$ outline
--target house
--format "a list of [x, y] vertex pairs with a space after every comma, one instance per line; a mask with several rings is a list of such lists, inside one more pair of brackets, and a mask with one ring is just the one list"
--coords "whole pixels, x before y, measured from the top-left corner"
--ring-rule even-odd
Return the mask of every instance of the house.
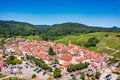
[[51, 59], [49, 57], [42, 53], [38, 53], [37, 56], [44, 60], [49, 61]]
[[76, 58], [76, 62], [81, 62], [85, 60], [84, 57], [79, 57], [81, 58]]
[[71, 61], [67, 61], [63, 63], [62, 66], [66, 67], [72, 64], [72, 62]]
[[117, 72], [120, 73], [120, 68], [118, 67], [111, 66], [110, 68], [113, 72]]
[[73, 55], [65, 54], [61, 54], [60, 57], [61, 60], [67, 61], [71, 61], [73, 57], [71, 56]]
[[92, 62], [91, 65], [95, 68], [97, 68], [98, 65], [96, 64], [98, 63]]

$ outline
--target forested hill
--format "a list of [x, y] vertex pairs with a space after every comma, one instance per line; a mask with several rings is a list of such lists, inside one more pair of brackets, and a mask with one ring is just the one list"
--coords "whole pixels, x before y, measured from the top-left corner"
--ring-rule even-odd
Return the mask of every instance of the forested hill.
[[74, 23], [70, 22], [69, 23], [57, 24], [53, 25], [47, 29], [47, 32], [64, 32], [69, 34], [80, 33], [85, 33], [97, 31], [95, 32], [100, 31], [104, 32], [102, 31], [110, 31], [111, 32], [116, 31], [114, 32], [120, 31], [120, 28], [116, 27], [116, 26], [109, 28], [100, 27], [90, 26], [78, 23]]
[[70, 23], [56, 24], [51, 26], [47, 29], [45, 30], [47, 31], [44, 31], [45, 36], [46, 34], [45, 39], [47, 40], [48, 39], [52, 39], [50, 40], [55, 39], [57, 39], [59, 35], [59, 37], [60, 37], [68, 35], [72, 35], [83, 34], [94, 32], [119, 32], [120, 30], [120, 28], [116, 28], [118, 27], [114, 28], [116, 27], [110, 28], [96, 27], [84, 25], [84, 24], [77, 23], [73, 23], [69, 22]]
[[9, 21], [0, 21], [0, 36], [3, 37], [12, 37], [13, 36], [24, 35], [22, 36], [27, 35], [34, 34], [34, 33], [36, 29], [34, 25], [27, 23], [23, 22]]
[[51, 26], [47, 25], [35, 25], [35, 27], [41, 29], [45, 29]]
[[68, 22], [69, 23], [56, 24], [51, 26], [47, 25], [35, 25], [24, 22], [10, 21], [2, 21], [1, 19], [0, 24], [0, 37], [9, 37], [21, 35], [23, 36], [34, 35], [39, 35], [41, 36], [43, 40], [53, 40], [63, 37], [61, 36], [71, 35], [84, 34], [94, 32], [107, 32], [105, 31], [114, 32], [112, 31], [116, 32], [119, 32], [120, 30], [120, 28], [118, 28], [115, 26], [112, 28], [95, 27], [89, 26], [82, 24], [78, 23], [74, 23]]

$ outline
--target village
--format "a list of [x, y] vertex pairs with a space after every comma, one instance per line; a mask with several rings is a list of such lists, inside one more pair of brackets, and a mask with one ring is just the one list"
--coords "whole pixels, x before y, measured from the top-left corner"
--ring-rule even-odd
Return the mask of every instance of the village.
[[[112, 61], [110, 62], [113, 58], [113, 57], [108, 55], [105, 53], [101, 53], [94, 51], [88, 50], [79, 46], [75, 45], [73, 45], [69, 39], [68, 44], [69, 45], [67, 45], [60, 43], [56, 43], [49, 41], [45, 41], [29, 40], [21, 38], [17, 38], [13, 39], [9, 39], [5, 40], [4, 48], [2, 49], [0, 49], [0, 62], [1, 74], [3, 74], [7, 76], [2, 78], [11, 77], [13, 77], [24, 78], [28, 80], [71, 80], [80, 80], [117, 80], [117, 79], [120, 74], [120, 62], [118, 59], [118, 61], [113, 63]], [[6, 62], [7, 60], [10, 56], [14, 56], [21, 61], [19, 64], [9, 64]]]

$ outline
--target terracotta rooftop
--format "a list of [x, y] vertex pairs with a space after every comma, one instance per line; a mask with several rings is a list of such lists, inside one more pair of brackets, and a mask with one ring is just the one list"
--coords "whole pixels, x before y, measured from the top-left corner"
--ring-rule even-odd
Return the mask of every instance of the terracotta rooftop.
[[51, 59], [49, 57], [42, 53], [39, 53], [35, 55], [37, 55], [37, 56], [44, 60], [50, 61], [49, 60]]
[[71, 55], [67, 54], [61, 54], [60, 59], [67, 61], [71, 61], [73, 57]]
[[81, 57], [76, 59], [77, 62], [81, 62], [84, 61], [84, 57]]
[[62, 66], [66, 67], [72, 64], [72, 62], [71, 61], [67, 61], [63, 63]]
[[96, 63], [92, 62], [91, 65], [96, 68], [97, 67]]

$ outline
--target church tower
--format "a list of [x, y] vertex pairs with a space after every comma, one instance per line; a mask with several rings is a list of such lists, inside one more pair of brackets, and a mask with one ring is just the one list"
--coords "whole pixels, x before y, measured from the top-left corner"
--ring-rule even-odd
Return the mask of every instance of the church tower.
[[68, 42], [68, 46], [72, 45], [71, 44], [71, 38], [69, 38]]

